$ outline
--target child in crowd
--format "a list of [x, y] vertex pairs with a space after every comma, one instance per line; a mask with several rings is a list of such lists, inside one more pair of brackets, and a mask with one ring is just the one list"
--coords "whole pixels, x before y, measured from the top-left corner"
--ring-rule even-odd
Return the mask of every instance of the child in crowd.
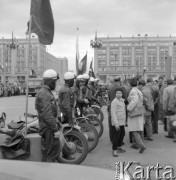
[[125, 152], [126, 151], [121, 148], [122, 144], [123, 146], [123, 141], [125, 134], [126, 116], [126, 107], [124, 101], [126, 101], [122, 98], [123, 92], [120, 88], [116, 90], [116, 96], [112, 102], [111, 105], [111, 114], [112, 132], [112, 150], [113, 150], [112, 154], [115, 158], [116, 157], [118, 156], [118, 152], [121, 153]]

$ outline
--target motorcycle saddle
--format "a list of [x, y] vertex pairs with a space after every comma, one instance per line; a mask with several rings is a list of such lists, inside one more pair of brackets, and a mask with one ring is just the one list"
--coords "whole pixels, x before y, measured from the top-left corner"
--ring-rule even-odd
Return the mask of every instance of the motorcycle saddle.
[[25, 122], [24, 121], [21, 121], [17, 122], [11, 122], [7, 125], [9, 129], [14, 129], [15, 130], [19, 129], [23, 126]]

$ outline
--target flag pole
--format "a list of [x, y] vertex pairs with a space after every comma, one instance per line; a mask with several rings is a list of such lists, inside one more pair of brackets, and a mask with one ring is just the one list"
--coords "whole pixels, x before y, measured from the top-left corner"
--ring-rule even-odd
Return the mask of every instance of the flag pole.
[[77, 31], [76, 40], [76, 75], [78, 75], [79, 67], [79, 27], [77, 27]]
[[27, 135], [27, 120], [28, 106], [28, 89], [29, 85], [28, 87], [29, 75], [29, 65], [30, 51], [31, 37], [31, 29], [32, 17], [30, 14], [29, 28], [29, 32], [28, 47], [28, 57], [27, 66], [27, 70], [26, 77], [27, 75], [26, 80], [26, 104], [25, 108], [26, 106], [25, 113], [25, 139]]

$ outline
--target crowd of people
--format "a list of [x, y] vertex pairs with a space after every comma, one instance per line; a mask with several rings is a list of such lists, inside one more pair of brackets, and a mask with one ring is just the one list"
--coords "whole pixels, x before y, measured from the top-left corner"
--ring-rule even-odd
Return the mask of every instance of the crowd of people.
[[[40, 90], [36, 97], [35, 106], [38, 113], [40, 127], [39, 132], [42, 138], [42, 161], [55, 161], [55, 159], [58, 155], [59, 142], [55, 140], [55, 134], [59, 128], [56, 117], [60, 118], [58, 114], [62, 115], [62, 123], [68, 123], [72, 126], [74, 123], [74, 117], [82, 116], [85, 108], [91, 105], [91, 103], [98, 103], [98, 96], [103, 96], [107, 92], [108, 96], [109, 128], [109, 135], [112, 146], [112, 155], [117, 157], [119, 153], [124, 153], [125, 151], [122, 147], [124, 143], [126, 125], [128, 129], [130, 142], [132, 143], [131, 148], [138, 149], [139, 153], [143, 153], [147, 147], [144, 142], [144, 138], [149, 141], [153, 141], [153, 135], [158, 132], [158, 122], [165, 124], [164, 117], [175, 114], [176, 104], [174, 101], [176, 97], [176, 77], [174, 80], [170, 79], [166, 80], [162, 77], [158, 77], [158, 81], [153, 81], [151, 77], [145, 81], [143, 78], [135, 77], [125, 82], [122, 82], [120, 77], [115, 77], [113, 82], [105, 88], [103, 88], [103, 83], [92, 77], [87, 74], [78, 75], [77, 77], [71, 72], [66, 72], [64, 75], [65, 82], [59, 90], [58, 95], [58, 99], [56, 100], [51, 92], [51, 91], [55, 89], [57, 79], [59, 78], [57, 73], [53, 70], [48, 70], [44, 72], [43, 78], [44, 80], [44, 85]], [[173, 138], [174, 134], [172, 131], [168, 131], [167, 137]], [[80, 113], [76, 112], [79, 108]]]
[[17, 82], [12, 83], [8, 82], [9, 83], [3, 84], [1, 81], [0, 86], [0, 97], [7, 97], [14, 96], [18, 95], [25, 94], [25, 83], [21, 83]]
[[[57, 135], [57, 132], [59, 137], [60, 122], [62, 119], [62, 123], [67, 123], [71, 126], [75, 125], [74, 118], [77, 117], [82, 116], [85, 109], [94, 103], [99, 104], [98, 97], [102, 97], [107, 93], [108, 101], [107, 103], [108, 107], [109, 137], [112, 144], [112, 156], [117, 157], [119, 153], [123, 153], [126, 151], [122, 147], [124, 144], [124, 138], [126, 134], [125, 130], [127, 125], [130, 143], [132, 143], [131, 148], [138, 149], [140, 154], [145, 151], [146, 147], [144, 140], [145, 139], [153, 142], [153, 135], [158, 133], [158, 127], [159, 119], [161, 124], [167, 125], [167, 118], [165, 118], [176, 114], [176, 76], [174, 80], [170, 79], [165, 80], [163, 77], [159, 77], [157, 81], [153, 81], [152, 78], [145, 79], [141, 77], [135, 77], [124, 82], [121, 81], [121, 77], [117, 76], [115, 77], [113, 82], [107, 86], [103, 86], [102, 82], [92, 77], [85, 73], [76, 77], [73, 72], [66, 72], [64, 75], [64, 83], [59, 90], [57, 100], [51, 92], [56, 89], [57, 80], [59, 79], [59, 75], [54, 70], [50, 69], [44, 72], [43, 77], [44, 84], [37, 94], [35, 101], [35, 108], [38, 112], [39, 124], [39, 133], [41, 137], [42, 161], [46, 162], [54, 162], [60, 152], [60, 142], [56, 139]], [[24, 86], [18, 83], [7, 83], [6, 87], [1, 84], [3, 94], [6, 91], [8, 96], [15, 95], [14, 91], [19, 93], [16, 94], [24, 93]], [[175, 138], [175, 132], [167, 127], [168, 133], [167, 138]], [[80, 113], [76, 112], [79, 108]]]
[[[166, 128], [167, 124], [167, 116], [176, 115], [176, 76], [174, 80], [170, 79], [165, 80], [163, 77], [159, 77], [158, 80], [153, 81], [152, 78], [145, 79], [141, 77], [135, 77], [123, 83], [120, 77], [115, 77], [114, 80], [108, 88], [109, 104], [109, 132], [110, 140], [112, 144], [112, 155], [116, 157], [118, 156], [118, 153], [122, 153], [126, 151], [121, 147], [124, 143], [125, 130], [125, 126], [127, 126], [129, 131], [129, 135], [130, 143], [132, 143], [131, 148], [139, 149], [139, 153], [143, 153], [146, 148], [144, 141], [144, 139], [151, 141], [153, 141], [153, 134], [158, 134], [158, 123], [163, 124]], [[175, 138], [175, 132], [169, 129], [169, 125], [167, 128], [168, 134], [166, 137], [171, 138]], [[176, 140], [173, 141], [176, 142]]]

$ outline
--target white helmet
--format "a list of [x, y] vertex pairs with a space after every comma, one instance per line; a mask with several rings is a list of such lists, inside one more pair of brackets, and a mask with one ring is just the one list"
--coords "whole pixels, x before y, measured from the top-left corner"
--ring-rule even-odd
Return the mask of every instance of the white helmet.
[[94, 82], [96, 80], [92, 77], [90, 77], [89, 81], [92, 82]]
[[88, 74], [84, 73], [83, 76], [84, 79], [89, 80], [90, 76]]
[[52, 69], [50, 69], [46, 70], [43, 74], [43, 79], [57, 79], [55, 80], [59, 79], [59, 76], [57, 72], [56, 71]]
[[78, 75], [77, 78], [77, 80], [83, 79], [84, 78], [83, 75]]
[[64, 80], [68, 80], [75, 79], [75, 77], [74, 73], [70, 72], [66, 72], [64, 75]]

